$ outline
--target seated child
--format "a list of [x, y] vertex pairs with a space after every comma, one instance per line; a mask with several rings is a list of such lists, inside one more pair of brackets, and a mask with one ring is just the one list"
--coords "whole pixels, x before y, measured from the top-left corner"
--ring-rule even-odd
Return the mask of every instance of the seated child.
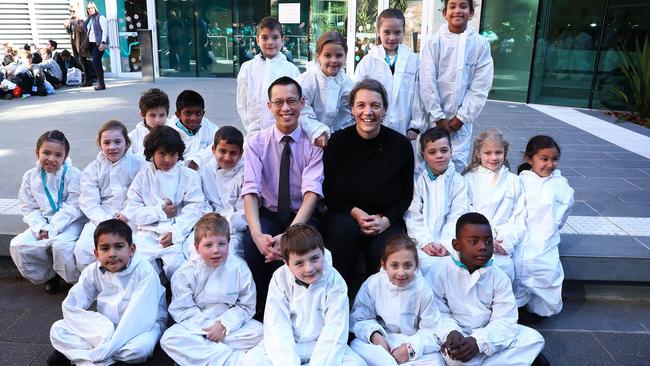
[[458, 217], [468, 211], [468, 203], [467, 188], [464, 178], [456, 172], [453, 163], [451, 163], [452, 151], [449, 134], [441, 128], [435, 127], [424, 132], [420, 137], [420, 148], [424, 160], [416, 171], [413, 199], [411, 204], [404, 216], [408, 234], [415, 239], [423, 253], [420, 253], [422, 265], [426, 267], [431, 262], [429, 257], [442, 257], [454, 252], [451, 243], [454, 236], [454, 228]]
[[68, 72], [71, 68], [75, 68], [79, 70], [84, 70], [79, 62], [68, 50], [64, 49], [60, 54], [60, 58], [57, 60], [55, 60], [59, 66], [61, 70], [62, 74], [61, 85], [67, 85], [67, 78]]
[[74, 249], [76, 264], [80, 271], [95, 261], [93, 238], [93, 234], [98, 224], [106, 220], [113, 218], [127, 222], [126, 218], [122, 213], [126, 204], [127, 192], [134, 178], [144, 164], [144, 160], [128, 152], [130, 143], [126, 128], [120, 121], [110, 120], [100, 127], [97, 137], [97, 141], [100, 151], [95, 159], [84, 170], [81, 178], [79, 204], [81, 209], [90, 220], [84, 227]]
[[243, 358], [242, 365], [263, 365], [282, 366], [307, 364], [316, 366], [365, 365], [364, 361], [347, 346], [349, 318], [349, 306], [346, 284], [340, 274], [324, 258], [324, 244], [321, 236], [317, 230], [307, 224], [297, 224], [289, 227], [281, 238], [281, 251], [286, 263], [274, 272], [269, 288], [264, 316], [264, 339]]
[[262, 19], [257, 26], [256, 40], [261, 52], [252, 59], [243, 63], [237, 77], [237, 96], [236, 103], [239, 116], [248, 136], [249, 136], [275, 124], [275, 118], [267, 106], [270, 99], [269, 87], [274, 81], [283, 76], [287, 76], [296, 79], [300, 73], [298, 67], [291, 63], [281, 51], [284, 46], [284, 37], [282, 25], [277, 18], [268, 16]]
[[134, 154], [140, 156], [144, 156], [144, 140], [152, 128], [166, 124], [169, 110], [169, 100], [168, 96], [162, 89], [152, 88], [141, 94], [139, 102], [140, 115], [142, 119], [128, 135], [131, 142], [130, 151]]
[[468, 194], [471, 210], [485, 215], [490, 222], [493, 230], [494, 244], [494, 263], [505, 272], [511, 280], [514, 280], [514, 268], [512, 258], [513, 253], [524, 237], [526, 227], [525, 225], [526, 211], [522, 184], [518, 176], [510, 171], [507, 156], [509, 144], [500, 131], [496, 129], [489, 129], [480, 133], [475, 140], [470, 164], [463, 174], [468, 187]]
[[255, 311], [255, 287], [250, 270], [243, 260], [229, 253], [229, 224], [223, 216], [215, 213], [210, 213], [203, 216], [194, 227], [194, 243], [198, 258], [192, 258], [178, 269], [172, 279], [172, 301], [168, 310], [177, 323], [166, 331], [161, 340], [161, 346], [174, 361], [181, 365], [239, 365], [243, 354], [259, 343], [263, 336], [263, 325], [252, 318]]
[[50, 293], [57, 292], [59, 284], [59, 276], [69, 283], [76, 282], [80, 274], [75, 264], [73, 253], [74, 247], [85, 222], [85, 218], [79, 207], [79, 188], [81, 172], [66, 161], [70, 150], [70, 145], [64, 134], [56, 129], [40, 135], [36, 144], [36, 167], [29, 170], [24, 174], [18, 195], [24, 222], [30, 227], [10, 241], [10, 254], [21, 275], [35, 284], [45, 283], [45, 290]]
[[215, 133], [212, 151], [215, 157], [199, 168], [199, 173], [203, 190], [206, 200], [205, 212], [215, 212], [225, 217], [230, 224], [230, 251], [243, 258], [243, 248], [241, 248], [241, 241], [247, 226], [244, 214], [243, 200], [240, 195], [243, 183], [243, 161], [242, 159], [244, 138], [242, 132], [231, 126], [224, 126]]
[[367, 279], [357, 294], [350, 316], [351, 328], [356, 337], [351, 344], [351, 348], [371, 366], [408, 365], [444, 365], [439, 346], [451, 330], [455, 329], [455, 323], [448, 319], [442, 320], [430, 286], [424, 279], [418, 270], [419, 263], [416, 243], [404, 234], [397, 234], [387, 240], [381, 262], [382, 270]]
[[56, 88], [60, 86], [63, 78], [62, 71], [60, 67], [57, 62], [53, 59], [52, 54], [52, 50], [45, 48], [41, 48], [39, 52], [43, 60], [38, 64], [43, 72], [46, 79], [48, 81]]
[[211, 148], [214, 136], [218, 128], [215, 124], [204, 118], [205, 112], [205, 107], [204, 100], [200, 94], [192, 90], [184, 90], [178, 96], [176, 100], [176, 110], [175, 115], [167, 121], [167, 125], [178, 131], [186, 147], [184, 153], [187, 165], [189, 167], [196, 170], [207, 161], [211, 160], [212, 154]]
[[459, 258], [447, 257], [424, 276], [431, 285], [443, 318], [447, 317], [456, 323], [455, 329], [448, 333], [444, 342], [441, 346], [444, 359], [448, 365], [531, 365], [544, 346], [544, 339], [536, 330], [517, 324], [518, 315], [511, 284], [507, 275], [497, 267], [492, 265], [493, 243], [492, 230], [486, 217], [478, 213], [468, 213], [461, 216], [456, 223], [456, 237], [453, 241], [453, 248], [458, 251]]
[[[78, 283], [73, 286], [62, 304], [63, 318], [52, 325], [50, 332], [50, 340], [55, 350], [48, 359], [48, 365], [109, 365], [117, 362], [134, 363], [144, 362], [152, 353], [165, 327], [167, 316], [165, 290], [160, 284], [158, 274], [146, 260], [136, 252], [136, 247], [132, 240], [132, 231], [126, 223], [116, 219], [110, 219], [99, 224], [94, 234], [96, 262], [86, 268], [82, 273]], [[96, 301], [96, 311], [90, 310]]]
[[538, 135], [531, 138], [527, 144], [524, 155], [525, 161], [518, 169], [524, 192], [526, 211], [526, 233], [521, 245], [517, 247], [514, 255], [515, 269], [515, 279], [513, 286], [518, 306], [525, 306], [528, 311], [539, 316], [551, 316], [559, 313], [562, 309], [562, 288], [564, 277], [563, 267], [559, 257], [560, 231], [567, 219], [574, 202], [574, 190], [558, 168], [561, 153], [560, 147], [551, 136]]
[[[203, 209], [204, 199], [198, 174], [181, 163], [185, 147], [178, 132], [167, 126], [159, 126], [152, 129], [145, 139], [145, 157], [150, 163], [146, 164], [135, 177], [128, 191], [126, 209], [121, 213], [138, 228], [135, 237], [141, 254], [146, 258], [153, 261], [160, 257], [165, 275], [170, 279], [175, 271], [185, 259], [183, 252], [184, 241], [188, 238], [193, 226], [200, 217]], [[153, 268], [160, 270], [158, 263]]]

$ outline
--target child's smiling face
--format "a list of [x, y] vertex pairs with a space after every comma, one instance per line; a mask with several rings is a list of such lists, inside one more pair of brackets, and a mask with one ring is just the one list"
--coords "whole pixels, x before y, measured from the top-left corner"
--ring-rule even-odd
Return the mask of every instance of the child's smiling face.
[[52, 141], [44, 141], [36, 152], [37, 158], [40, 164], [47, 173], [52, 173], [58, 171], [62, 165], [66, 158], [65, 147], [63, 143]]

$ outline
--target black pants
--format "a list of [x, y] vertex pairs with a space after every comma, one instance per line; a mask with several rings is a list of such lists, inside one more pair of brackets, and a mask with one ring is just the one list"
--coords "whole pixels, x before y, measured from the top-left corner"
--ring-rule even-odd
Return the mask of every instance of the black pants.
[[[250, 230], [246, 229], [242, 241], [242, 245], [244, 252], [244, 258], [250, 268], [256, 288], [257, 297], [256, 314], [255, 319], [262, 320], [269, 284], [274, 271], [284, 264], [282, 261], [274, 261], [270, 263], [265, 263], [265, 259], [253, 241]], [[263, 233], [273, 236], [283, 233], [289, 225], [280, 221], [276, 213], [270, 211], [260, 206], [259, 213], [260, 222]], [[315, 213], [307, 223], [320, 231], [320, 220]]]
[[[361, 285], [370, 275], [378, 272], [386, 241], [393, 235], [406, 232], [403, 220], [392, 222], [390, 227], [382, 233], [372, 236], [363, 236], [357, 222], [349, 213], [335, 212], [326, 215], [326, 246], [332, 252], [333, 264], [345, 280], [348, 286], [348, 296], [353, 300]], [[366, 266], [364, 271], [359, 266], [362, 262]]]
[[96, 43], [90, 41], [90, 48], [93, 68], [95, 72], [98, 82], [100, 86], [105, 86], [104, 79], [104, 72], [102, 64], [102, 58], [105, 51], [100, 51]]

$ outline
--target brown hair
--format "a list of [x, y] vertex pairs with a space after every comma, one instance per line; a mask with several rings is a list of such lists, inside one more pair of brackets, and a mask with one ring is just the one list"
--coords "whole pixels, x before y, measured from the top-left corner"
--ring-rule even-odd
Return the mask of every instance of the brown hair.
[[344, 37], [340, 33], [336, 31], [329, 31], [322, 34], [318, 39], [316, 45], [316, 54], [318, 55], [321, 53], [324, 46], [329, 43], [333, 43], [339, 45], [343, 47], [345, 53], [347, 54], [348, 50], [346, 41]]
[[36, 153], [38, 154], [40, 148], [44, 142], [51, 142], [58, 143], [64, 145], [65, 155], [66, 159], [69, 154], [70, 146], [69, 142], [65, 136], [64, 133], [58, 130], [53, 130], [43, 133], [38, 139], [36, 145]]
[[194, 226], [194, 245], [197, 246], [203, 238], [207, 236], [210, 233], [217, 235], [222, 235], [229, 239], [230, 235], [230, 227], [228, 221], [221, 215], [217, 213], [208, 213], [201, 217]]
[[377, 20], [376, 31], [377, 31], [376, 40], [378, 45], [381, 44], [380, 32], [381, 24], [384, 19], [396, 19], [401, 21], [403, 30], [405, 29], [405, 25], [406, 21], [403, 13], [401, 10], [393, 8], [387, 8], [380, 13]]
[[167, 114], [169, 114], [170, 101], [168, 96], [163, 90], [156, 88], [151, 88], [142, 93], [139, 100], [139, 108], [141, 113], [145, 114], [151, 109], [162, 107], [167, 111]]
[[289, 255], [292, 253], [296, 255], [303, 255], [317, 248], [324, 252], [324, 242], [320, 233], [312, 226], [305, 224], [294, 224], [288, 228], [282, 236], [280, 245], [283, 258], [287, 261], [289, 260]]
[[464, 171], [463, 174], [475, 170], [481, 165], [480, 160], [480, 151], [486, 142], [493, 142], [501, 144], [504, 149], [504, 161], [503, 165], [509, 168], [511, 167], [507, 159], [507, 155], [509, 148], [509, 143], [499, 129], [491, 128], [483, 131], [476, 137], [474, 144], [470, 163]]
[[[467, 0], [470, 9], [470, 13], [473, 14], [474, 12], [474, 1], [472, 0]], [[443, 13], [444, 15], [446, 12], [446, 10], [448, 6], [449, 0], [444, 0]]]
[[282, 25], [276, 17], [268, 16], [266, 17], [265, 17], [258, 23], [257, 28], [257, 34], [261, 33], [262, 29], [266, 28], [270, 30], [278, 30], [280, 34], [280, 36], [284, 36]]
[[379, 93], [382, 99], [384, 111], [388, 110], [388, 99], [386, 90], [380, 82], [374, 79], [369, 78], [365, 78], [355, 84], [350, 92], [349, 98], [349, 102], [350, 106], [353, 106], [355, 101], [356, 95], [360, 90], [368, 90]]
[[110, 120], [105, 123], [99, 128], [96, 141], [98, 146], [101, 148], [101, 135], [105, 132], [111, 130], [119, 130], [122, 134], [124, 138], [126, 145], [126, 150], [128, 150], [131, 145], [130, 139], [128, 136], [128, 132], [126, 128], [122, 122], [115, 120]]
[[417, 246], [414, 240], [406, 235], [402, 234], [397, 234], [390, 237], [386, 242], [383, 253], [380, 261], [384, 264], [386, 263], [389, 256], [399, 251], [404, 250], [410, 251], [413, 254], [416, 266], [417, 268], [419, 265], [419, 261], [417, 249]]

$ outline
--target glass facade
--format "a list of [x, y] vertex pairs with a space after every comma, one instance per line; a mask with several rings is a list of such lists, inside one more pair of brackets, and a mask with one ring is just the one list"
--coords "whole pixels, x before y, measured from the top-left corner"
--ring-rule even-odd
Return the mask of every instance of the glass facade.
[[389, 7], [401, 10], [404, 14], [406, 22], [403, 43], [411, 48], [415, 52], [419, 52], [420, 48], [420, 36], [422, 27], [423, 5], [423, 1], [403, 0], [390, 0]]

